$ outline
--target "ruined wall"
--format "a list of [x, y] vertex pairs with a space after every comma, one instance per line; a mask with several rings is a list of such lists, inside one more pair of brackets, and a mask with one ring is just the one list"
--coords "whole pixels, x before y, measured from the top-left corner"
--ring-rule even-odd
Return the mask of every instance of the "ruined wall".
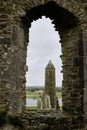
[[[25, 59], [22, 61], [23, 55], [24, 55], [21, 45], [22, 47], [23, 39], [23, 32], [21, 28], [15, 25], [16, 24], [15, 21], [11, 15], [11, 10], [5, 10], [4, 4], [0, 4], [1, 5], [0, 10], [0, 106], [1, 110], [5, 105], [8, 107], [9, 111], [9, 113], [13, 113], [13, 114], [17, 113], [21, 113], [23, 108], [23, 100], [22, 102], [23, 93], [22, 95], [23, 90], [21, 89], [24, 89], [24, 94], [25, 92], [25, 84], [24, 86], [25, 81], [23, 81], [23, 75], [25, 78], [25, 74], [23, 70], [27, 68], [24, 68], [24, 66], [21, 66], [22, 62], [25, 61]], [[26, 62], [24, 62], [24, 65], [26, 65]], [[21, 82], [20, 80], [21, 78]], [[25, 104], [24, 105], [25, 107]]]
[[70, 112], [71, 113], [82, 114], [83, 112], [83, 94], [84, 82], [84, 78], [83, 61], [83, 44], [81, 30], [80, 30], [77, 28], [72, 28], [74, 29], [70, 31], [71, 32], [65, 34], [64, 39], [62, 42], [62, 49], [63, 53], [62, 57], [63, 65], [63, 75], [64, 73], [63, 78], [64, 78], [63, 83], [62, 93], [63, 101], [63, 110], [66, 111]]
[[[80, 129], [84, 124], [84, 129], [87, 130], [87, 121], [86, 117], [87, 111], [87, 44], [86, 46], [87, 38], [87, 2], [82, 0], [67, 0], [69, 1], [61, 0], [47, 0], [49, 1], [41, 0], [24, 0], [26, 1], [20, 0], [21, 1], [15, 0], [13, 3], [13, 0], [6, 0], [8, 1], [1, 0], [0, 3], [0, 112], [6, 111], [12, 115], [16, 115], [23, 112], [25, 108], [25, 86], [26, 80], [25, 76], [27, 67], [26, 66], [27, 47], [28, 43], [28, 30], [31, 25], [31, 22], [39, 18], [43, 15], [53, 20], [53, 24], [55, 25], [55, 29], [60, 32], [62, 50], [63, 74], [64, 78], [63, 83], [63, 94], [62, 92], [63, 100], [63, 110], [69, 114], [63, 120], [64, 114], [63, 112], [62, 117], [59, 115], [57, 122], [54, 115], [47, 117], [47, 113], [43, 120], [45, 120], [41, 123], [45, 123], [48, 125], [47, 127], [42, 129], [47, 129], [52, 130], [56, 123], [55, 130], [59, 129], [63, 130], [65, 126], [65, 128], [69, 130], [73, 129]], [[33, 127], [38, 123], [36, 122], [31, 125], [29, 123], [25, 126], [33, 126], [29, 129], [39, 129], [39, 123], [36, 128]], [[42, 117], [43, 113], [40, 113], [37, 120], [40, 124]], [[32, 116], [27, 122], [33, 120]], [[50, 123], [46, 123], [51, 119]], [[36, 115], [33, 117], [37, 117]], [[53, 125], [49, 126], [53, 123]], [[22, 118], [25, 119], [25, 117]]]
[[13, 130], [11, 129], [20, 130], [85, 130], [82, 128], [84, 128], [83, 124], [83, 120], [81, 120], [82, 117], [77, 115], [73, 116], [71, 116], [60, 111], [56, 111], [52, 110], [49, 111], [47, 110], [43, 111], [28, 111], [24, 113], [20, 116], [18, 116], [18, 115], [14, 117], [10, 116], [6, 117], [6, 119], [8, 123], [7, 123], [4, 121], [1, 125], [1, 121], [0, 124], [0, 130]]

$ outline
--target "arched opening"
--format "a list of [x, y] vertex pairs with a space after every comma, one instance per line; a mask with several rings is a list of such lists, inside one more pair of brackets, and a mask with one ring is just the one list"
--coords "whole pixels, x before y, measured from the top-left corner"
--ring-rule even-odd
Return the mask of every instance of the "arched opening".
[[61, 66], [62, 66], [61, 60], [60, 56], [62, 52], [61, 51], [61, 44], [59, 43], [60, 39], [58, 32], [59, 31], [55, 31], [54, 25], [51, 23], [52, 21], [44, 16], [42, 18], [37, 20], [33, 22], [32, 21], [31, 28], [29, 30], [29, 35], [30, 40], [27, 53], [27, 62], [28, 70], [29, 70], [26, 75], [26, 79], [27, 93], [26, 97], [27, 97], [26, 101], [27, 103], [27, 107], [32, 107], [37, 106], [37, 101], [40, 93], [42, 95], [43, 91], [44, 93], [45, 83], [45, 71], [46, 65], [47, 65], [49, 60], [51, 60], [54, 65], [55, 69], [55, 81], [56, 83], [54, 87], [56, 87], [56, 93], [58, 100], [59, 98], [59, 103], [60, 107], [62, 105], [61, 98], [61, 92], [62, 82], [63, 76], [61, 72], [62, 68]]
[[[83, 73], [81, 76], [79, 72], [81, 71], [83, 72], [83, 58], [82, 59], [83, 53], [80, 54], [80, 48], [79, 50], [82, 41], [81, 34], [81, 28], [79, 28], [79, 20], [71, 13], [67, 10], [61, 7], [54, 2], [48, 2], [47, 4], [38, 6], [39, 7], [35, 7], [29, 10], [26, 10], [26, 16], [21, 18], [22, 22], [22, 26], [24, 30], [25, 36], [25, 45], [27, 48], [28, 38], [29, 27], [31, 27], [31, 23], [32, 21], [42, 17], [43, 16], [49, 17], [52, 21], [52, 22], [55, 26], [55, 30], [58, 31], [59, 31], [60, 37], [61, 40], [60, 40], [62, 48], [62, 57], [61, 55], [63, 66], [63, 83], [62, 92], [63, 106], [63, 110], [68, 112], [72, 113], [72, 111], [79, 113], [83, 113], [82, 112], [83, 101], [82, 103], [83, 97], [84, 96], [78, 96], [83, 93], [83, 89], [79, 89], [81, 83], [84, 87], [83, 82], [84, 81], [79, 80], [82, 76], [83, 78]], [[73, 96], [76, 91], [77, 93], [75, 97]], [[79, 67], [78, 68], [78, 63], [79, 65]], [[81, 62], [82, 64], [79, 64]], [[75, 100], [76, 102], [73, 101]], [[80, 107], [80, 111], [79, 109]]]

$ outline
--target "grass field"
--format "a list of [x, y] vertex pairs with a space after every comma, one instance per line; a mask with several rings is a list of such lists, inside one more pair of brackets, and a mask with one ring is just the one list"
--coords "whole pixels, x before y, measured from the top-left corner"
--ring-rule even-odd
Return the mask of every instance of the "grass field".
[[58, 98], [62, 98], [62, 93], [60, 92], [56, 92], [56, 94]]
[[26, 98], [30, 98], [37, 99], [38, 97], [38, 93], [30, 91], [26, 91]]
[[[41, 91], [33, 91], [35, 92], [30, 91], [26, 91], [26, 98], [30, 98], [37, 99], [40, 92], [43, 92]], [[61, 92], [56, 92], [57, 97], [59, 98], [63, 97], [61, 95]]]
[[[43, 93], [43, 91], [41, 90], [35, 91], [31, 91], [27, 90], [26, 93], [26, 98], [38, 99], [39, 93]], [[28, 110], [37, 110], [37, 107], [35, 106], [30, 106], [25, 108]], [[61, 96], [62, 93], [57, 91], [56, 94], [58, 98], [62, 98], [62, 94]], [[62, 110], [62, 106], [60, 106], [60, 110]]]

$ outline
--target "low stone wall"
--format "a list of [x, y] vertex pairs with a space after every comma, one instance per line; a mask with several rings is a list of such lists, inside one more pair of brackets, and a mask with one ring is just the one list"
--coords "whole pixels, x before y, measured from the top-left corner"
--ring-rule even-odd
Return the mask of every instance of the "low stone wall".
[[45, 111], [47, 110], [43, 111], [27, 111], [21, 115], [15, 116], [14, 117], [9, 115], [6, 115], [4, 119], [6, 118], [5, 122], [2, 123], [1, 126], [0, 130], [84, 130], [83, 125], [83, 117], [82, 117], [78, 115], [68, 115], [65, 113], [60, 112], [62, 111], [56, 111], [52, 110], [48, 111], [49, 110]]

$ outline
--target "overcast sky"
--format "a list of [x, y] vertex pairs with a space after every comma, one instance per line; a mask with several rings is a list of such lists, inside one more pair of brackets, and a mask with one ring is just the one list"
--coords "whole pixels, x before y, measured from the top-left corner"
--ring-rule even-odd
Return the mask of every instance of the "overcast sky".
[[44, 86], [45, 80], [45, 68], [49, 61], [50, 60], [51, 60], [55, 67], [56, 71], [56, 84], [57, 86], [61, 86], [62, 82], [62, 74], [59, 72], [63, 69], [61, 67], [62, 65], [60, 57], [61, 53], [61, 44], [59, 42], [60, 39], [57, 31], [55, 31], [54, 26], [55, 25], [51, 24], [51, 20], [49, 18], [45, 18], [43, 15], [42, 19], [38, 19], [37, 21], [34, 21], [33, 20], [32, 25], [29, 31], [29, 42], [30, 40], [27, 53], [27, 58], [28, 72], [26, 74], [26, 78], [27, 82], [26, 85], [29, 86]]

